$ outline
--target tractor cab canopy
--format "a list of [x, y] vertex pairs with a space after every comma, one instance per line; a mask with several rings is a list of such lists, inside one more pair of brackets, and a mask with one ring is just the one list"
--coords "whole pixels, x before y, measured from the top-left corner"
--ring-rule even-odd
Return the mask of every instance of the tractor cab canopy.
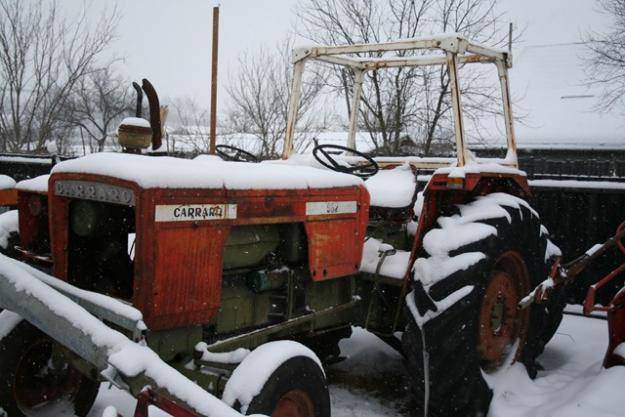
[[[310, 60], [343, 67], [353, 72], [353, 88], [351, 102], [350, 126], [346, 147], [356, 150], [356, 134], [363, 82], [367, 72], [393, 68], [427, 66], [446, 66], [449, 76], [449, 83], [453, 116], [456, 151], [456, 158], [411, 157], [377, 157], [373, 158], [379, 166], [395, 166], [408, 163], [417, 169], [426, 169], [431, 170], [452, 165], [462, 167], [471, 162], [483, 162], [471, 154], [467, 148], [461, 97], [461, 82], [458, 75], [458, 68], [467, 64], [494, 64], [499, 77], [505, 124], [507, 151], [505, 159], [488, 159], [490, 164], [495, 163], [516, 168], [517, 164], [515, 139], [509, 93], [508, 70], [512, 64], [511, 53], [505, 50], [486, 47], [470, 41], [457, 34], [453, 33], [423, 38], [416, 38], [383, 43], [336, 46], [315, 46], [298, 48], [293, 51], [293, 78], [286, 132], [282, 158], [289, 159], [294, 152], [293, 140], [296, 127], [305, 66]], [[340, 159], [351, 164], [360, 164], [364, 162], [362, 155], [351, 156], [346, 153]]]

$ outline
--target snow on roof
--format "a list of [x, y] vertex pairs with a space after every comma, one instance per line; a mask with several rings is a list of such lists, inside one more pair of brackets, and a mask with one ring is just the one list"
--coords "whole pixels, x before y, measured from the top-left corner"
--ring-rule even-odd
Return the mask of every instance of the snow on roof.
[[251, 163], [192, 160], [168, 157], [151, 157], [139, 155], [115, 153], [99, 153], [59, 163], [55, 166], [51, 173], [84, 173], [107, 176], [134, 182], [142, 188], [210, 188], [243, 189], [297, 189], [343, 187], [361, 185], [362, 180], [354, 176], [310, 167], [281, 164], [255, 164]]
[[625, 183], [620, 182], [598, 181], [589, 181], [567, 180], [539, 179], [541, 180], [532, 180], [528, 181], [531, 187], [554, 188], [560, 189], [564, 188], [587, 189], [614, 190], [621, 190], [625, 191]]
[[2, 155], [0, 158], [0, 162], [24, 163], [33, 164], [49, 164], [53, 163], [52, 158], [32, 156], [16, 156]]

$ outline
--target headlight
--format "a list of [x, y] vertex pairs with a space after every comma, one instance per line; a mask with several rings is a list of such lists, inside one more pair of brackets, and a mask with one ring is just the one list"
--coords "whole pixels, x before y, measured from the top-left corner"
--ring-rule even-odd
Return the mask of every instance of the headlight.
[[73, 201], [70, 220], [70, 225], [72, 232], [81, 237], [89, 237], [98, 235], [102, 226], [104, 217], [103, 208], [101, 204], [91, 202], [83, 200]]

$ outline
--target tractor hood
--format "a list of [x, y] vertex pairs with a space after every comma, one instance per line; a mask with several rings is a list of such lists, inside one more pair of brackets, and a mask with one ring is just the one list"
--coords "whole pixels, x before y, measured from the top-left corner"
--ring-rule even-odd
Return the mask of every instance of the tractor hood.
[[192, 189], [262, 190], [275, 189], [291, 190], [296, 189], [344, 187], [363, 185], [362, 180], [355, 176], [312, 167], [275, 164], [257, 164], [238, 162], [191, 160], [168, 157], [150, 157], [139, 155], [115, 153], [97, 153], [80, 158], [62, 162], [54, 167], [52, 174], [64, 173], [90, 174], [111, 177], [135, 183], [143, 189], [161, 188]]

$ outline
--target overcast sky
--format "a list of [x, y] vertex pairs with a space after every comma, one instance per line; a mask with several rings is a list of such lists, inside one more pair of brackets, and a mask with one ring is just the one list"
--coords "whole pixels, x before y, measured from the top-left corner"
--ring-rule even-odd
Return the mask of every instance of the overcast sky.
[[[208, 108], [210, 93], [210, 53], [212, 22], [212, 7], [219, 3], [211, 0], [108, 0], [104, 2], [90, 0], [90, 13], [98, 15], [103, 7], [110, 7], [116, 4], [121, 16], [117, 31], [118, 37], [108, 52], [124, 58], [118, 65], [118, 70], [129, 78], [137, 80], [144, 78], [150, 79], [162, 97], [188, 96]], [[558, 101], [562, 95], [576, 94], [583, 79], [580, 58], [585, 52], [582, 46], [560, 46], [545, 50], [544, 45], [576, 43], [587, 30], [601, 31], [610, 23], [609, 17], [599, 12], [596, 0], [499, 0], [500, 9], [516, 27], [524, 29], [521, 41], [513, 47], [514, 67], [511, 72], [512, 88], [523, 98], [516, 103], [524, 110], [534, 114], [528, 122], [537, 129], [551, 123], [561, 133], [560, 122], [553, 124], [550, 119], [570, 119], [569, 110], [559, 102], [553, 101], [561, 113], [547, 116], [544, 111], [536, 111], [537, 106], [546, 101], [544, 96], [526, 93], [526, 89], [539, 87], [542, 95], [546, 89], [556, 89], [551, 98]], [[227, 97], [224, 87], [229, 75], [236, 73], [237, 58], [244, 52], [252, 52], [261, 47], [272, 48], [296, 26], [295, 10], [299, 0], [224, 0], [221, 4], [219, 90], [221, 113]], [[79, 9], [84, 0], [62, 0], [62, 6]], [[583, 107], [582, 112], [591, 111], [591, 102], [572, 104]], [[606, 129], [605, 137], [613, 129], [601, 121]], [[578, 131], [579, 126], [570, 125], [572, 134]]]
[[[208, 105], [210, 92], [210, 57], [212, 9], [218, 2], [205, 0], [126, 0], [116, 2], [121, 15], [117, 32], [119, 38], [111, 47], [112, 52], [126, 58], [118, 68], [132, 79], [149, 78], [163, 96], [192, 96], [203, 105]], [[262, 46], [272, 47], [294, 27], [296, 0], [225, 0], [221, 3], [220, 40], [220, 85], [224, 84], [229, 74], [236, 70], [237, 57], [245, 51], [251, 51]], [[519, 27], [526, 27], [522, 40], [525, 45], [572, 42], [578, 41], [581, 33], [591, 28], [599, 29], [606, 24], [606, 17], [597, 12], [595, 0], [500, 0], [501, 9]], [[106, 2], [93, 2], [91, 7], [95, 10]], [[83, 0], [69, 0], [79, 6]], [[107, 4], [115, 4], [109, 0]]]

